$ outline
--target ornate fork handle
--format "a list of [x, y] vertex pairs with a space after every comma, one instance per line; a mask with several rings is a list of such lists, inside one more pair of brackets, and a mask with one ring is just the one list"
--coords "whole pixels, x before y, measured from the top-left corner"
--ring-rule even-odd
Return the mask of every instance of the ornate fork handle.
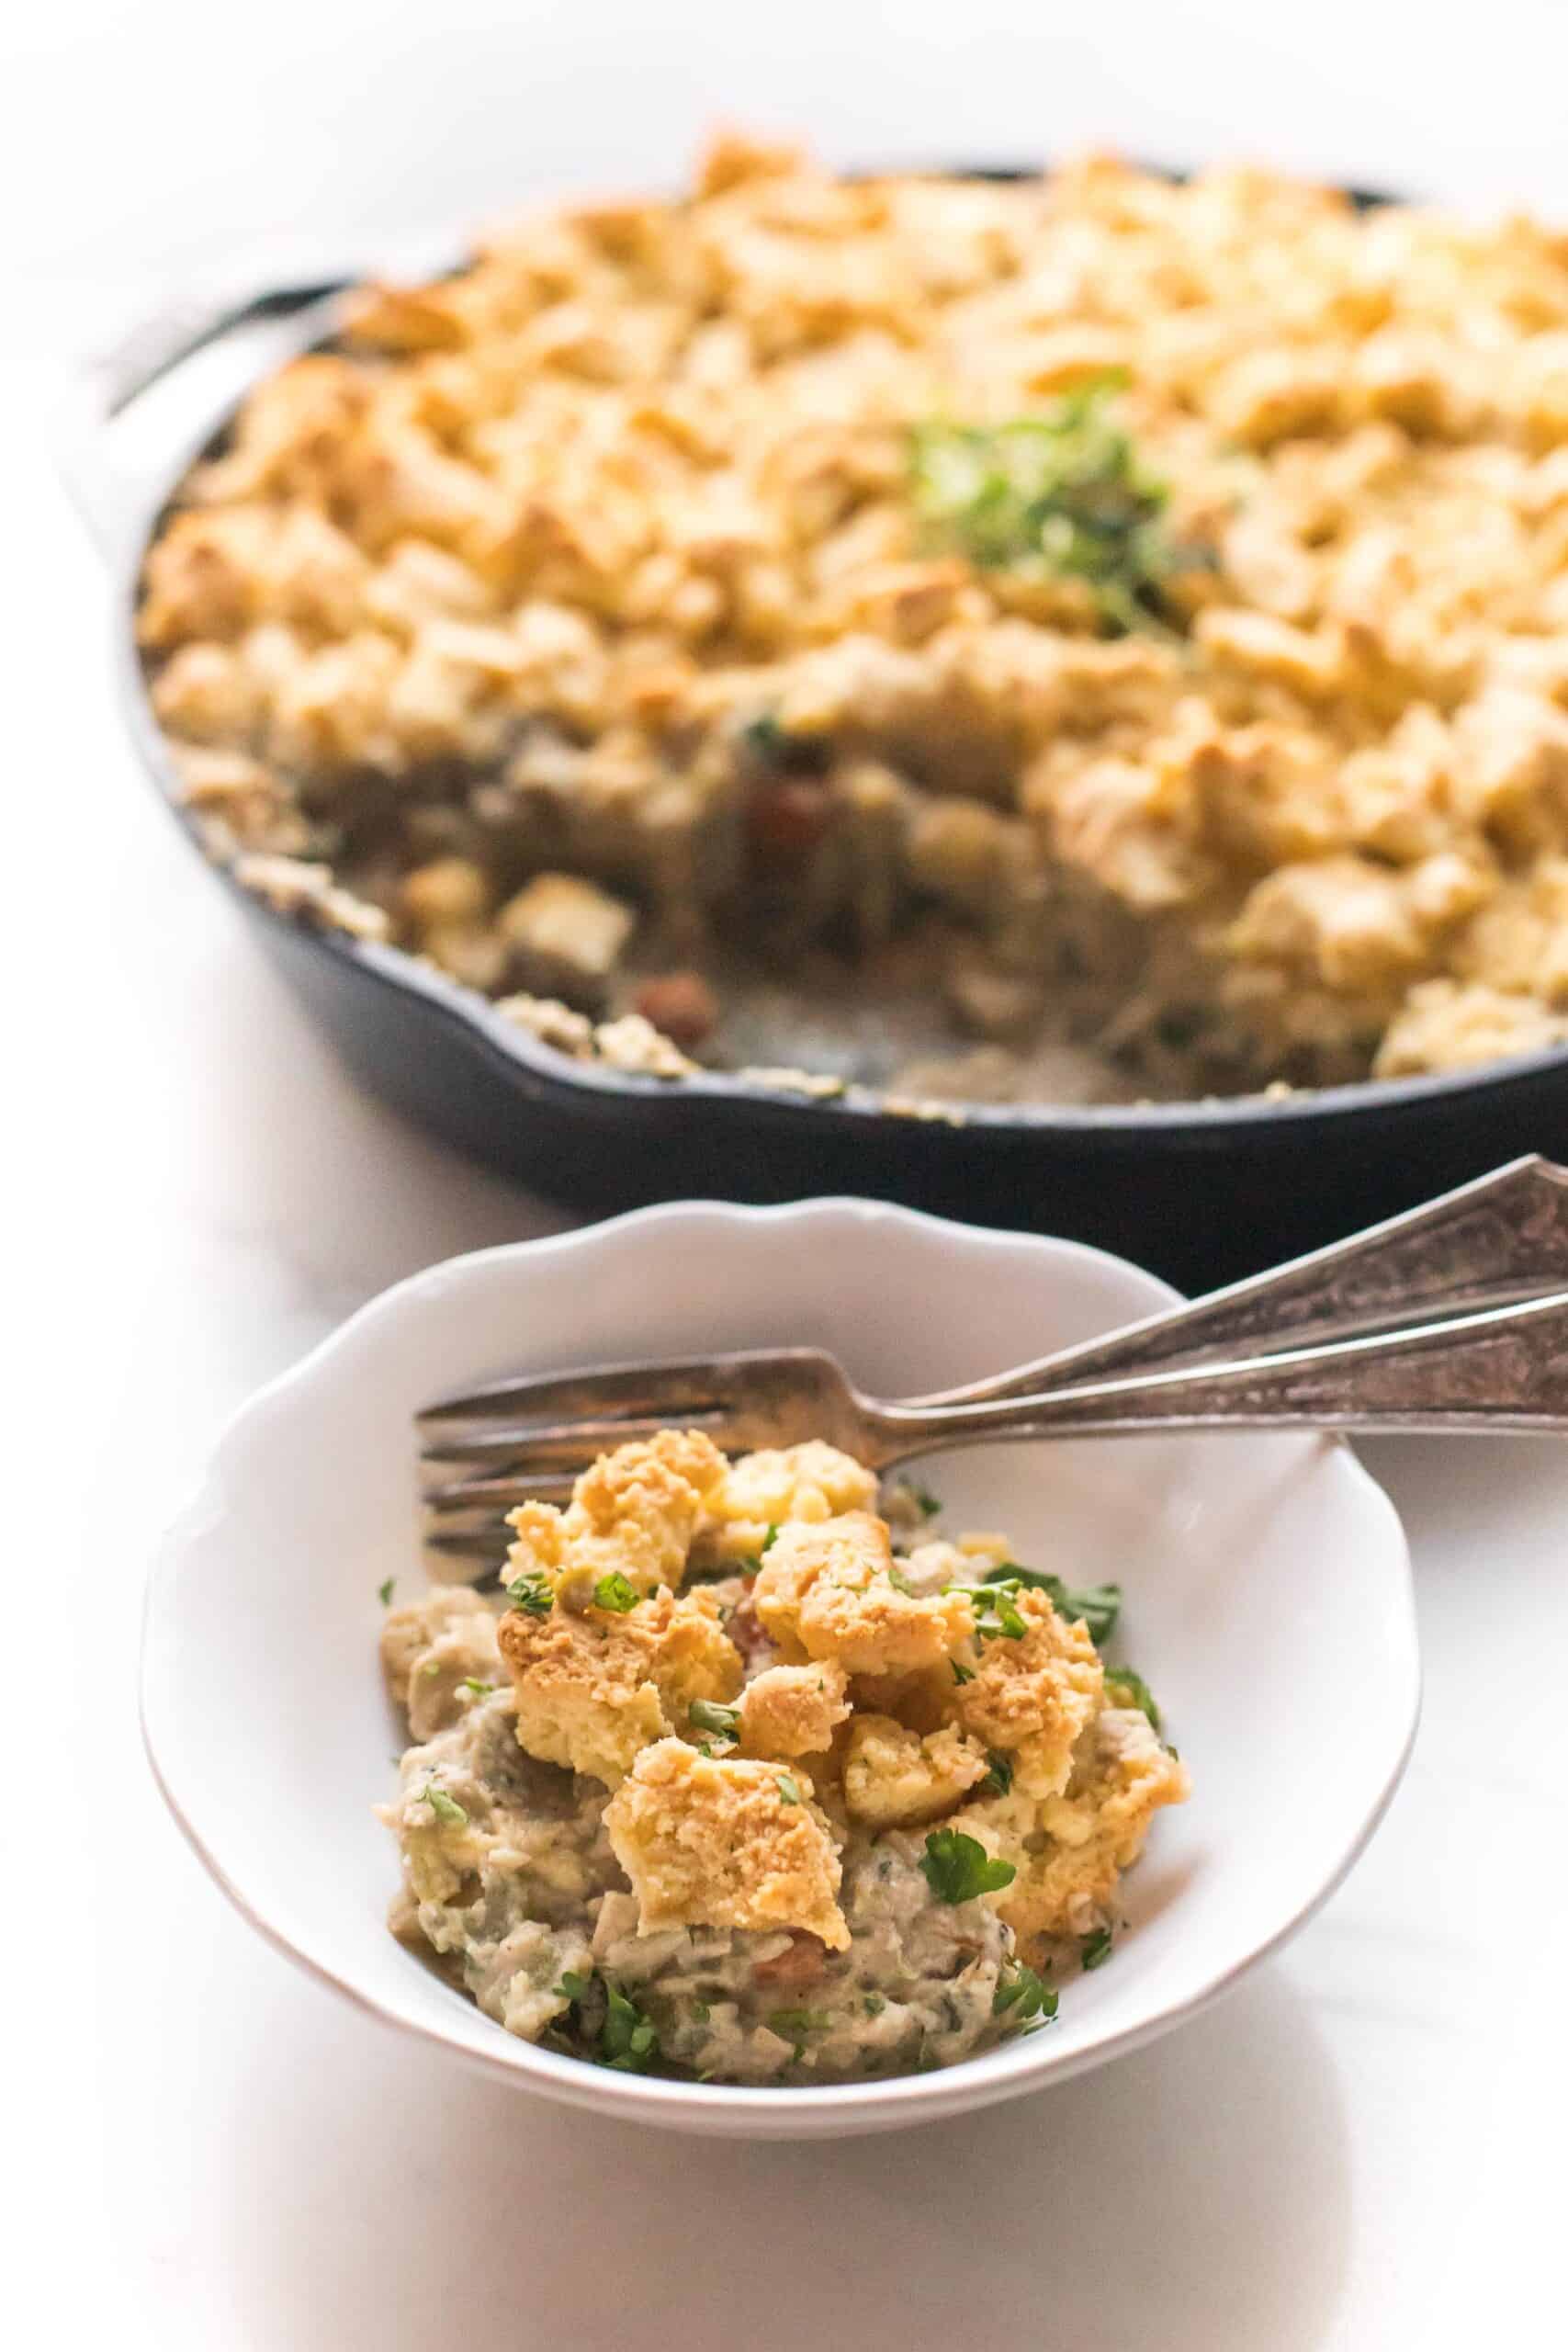
[[1263, 1355], [1508, 1304], [1568, 1288], [1568, 1170], [1534, 1155], [1514, 1162], [1441, 1198], [1290, 1263], [1043, 1362], [911, 1402], [937, 1407], [1035, 1394], [1179, 1363], [1190, 1364]]
[[1568, 1288], [1547, 1297], [1395, 1331], [1233, 1362], [1173, 1368], [1059, 1389], [1033, 1397], [993, 1398], [971, 1404], [884, 1408], [875, 1418], [889, 1457], [985, 1440], [1064, 1434], [1126, 1434], [1142, 1430], [1312, 1428], [1365, 1430], [1475, 1430], [1568, 1431]]

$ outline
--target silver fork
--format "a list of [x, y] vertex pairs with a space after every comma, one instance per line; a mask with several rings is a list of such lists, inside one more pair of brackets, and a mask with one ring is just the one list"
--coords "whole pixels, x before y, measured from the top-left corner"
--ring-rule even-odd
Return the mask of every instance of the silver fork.
[[741, 1352], [499, 1382], [434, 1404], [419, 1415], [426, 1561], [436, 1577], [467, 1580], [495, 1572], [505, 1555], [504, 1513], [522, 1499], [564, 1500], [577, 1474], [601, 1453], [674, 1422], [701, 1429], [728, 1454], [821, 1436], [881, 1473], [923, 1453], [1005, 1438], [1293, 1427], [1360, 1430], [1568, 1430], [1568, 1171], [1533, 1157], [1278, 1270], [986, 1381], [895, 1403], [858, 1391], [831, 1355], [811, 1349]]

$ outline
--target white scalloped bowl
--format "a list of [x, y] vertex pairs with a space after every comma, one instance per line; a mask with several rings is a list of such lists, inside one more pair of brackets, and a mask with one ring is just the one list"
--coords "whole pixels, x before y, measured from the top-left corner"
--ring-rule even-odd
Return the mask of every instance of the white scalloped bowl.
[[1194, 1781], [1190, 1804], [1157, 1815], [1145, 1859], [1127, 1878], [1111, 1964], [1065, 1986], [1058, 2022], [1034, 2036], [945, 2070], [860, 2086], [753, 2090], [604, 2071], [512, 2039], [394, 1941], [384, 1924], [398, 1860], [371, 1807], [390, 1792], [397, 1733], [378, 1674], [378, 1584], [417, 1585], [412, 1412], [437, 1394], [506, 1373], [781, 1342], [825, 1345], [872, 1391], [909, 1395], [962, 1382], [1145, 1315], [1169, 1300], [1166, 1286], [1127, 1263], [1069, 1242], [983, 1231], [855, 1200], [759, 1211], [702, 1204], [652, 1209], [562, 1238], [493, 1250], [441, 1265], [385, 1293], [243, 1410], [222, 1439], [199, 1494], [165, 1539], [150, 1582], [143, 1661], [143, 1723], [157, 1779], [192, 1844], [246, 1917], [282, 1950], [369, 2012], [524, 2088], [631, 2120], [755, 2137], [827, 2137], [928, 2120], [1063, 2080], [1179, 2024], [1284, 1941], [1331, 1892], [1361, 1850], [1398, 1782], [1417, 1719], [1418, 1673], [1408, 1556], [1393, 1508], [1343, 1445], [1316, 1437], [1190, 1436], [990, 1447], [931, 1464], [952, 1525], [1007, 1529], [1028, 1558], [1081, 1580], [1124, 1584], [1122, 1652], [1154, 1684]]

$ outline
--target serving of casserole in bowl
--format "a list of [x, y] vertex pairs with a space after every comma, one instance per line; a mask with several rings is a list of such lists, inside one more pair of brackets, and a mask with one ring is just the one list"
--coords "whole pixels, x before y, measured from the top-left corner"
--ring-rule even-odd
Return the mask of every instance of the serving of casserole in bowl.
[[[1489, 227], [1234, 170], [1181, 183], [1102, 161], [1043, 176], [836, 178], [794, 153], [724, 139], [685, 197], [541, 209], [442, 278], [365, 287], [304, 317], [301, 354], [204, 426], [198, 458], [163, 483], [132, 585], [137, 725], [190, 825], [375, 1080], [477, 1148], [582, 1199], [681, 1189], [697, 1165], [762, 1194], [842, 1177], [987, 1216], [1036, 1214], [1128, 1240], [1178, 1271], [1227, 1272], [1551, 1135], [1563, 1118], [1568, 953], [1568, 254], [1555, 232], [1518, 220]], [[1229, 1262], [1179, 1206], [1182, 1164], [1230, 1187]]]
[[434, 1266], [370, 1304], [236, 1419], [152, 1569], [146, 1614], [141, 1707], [153, 1767], [186, 1833], [241, 1909], [282, 1949], [363, 2008], [504, 2083], [622, 2119], [747, 2136], [829, 2136], [934, 2119], [1058, 2082], [1179, 2023], [1292, 1934], [1350, 1867], [1395, 1788], [1415, 1727], [1419, 1683], [1407, 1553], [1393, 1509], [1341, 1443], [1314, 1435], [1162, 1435], [978, 1446], [921, 1466], [932, 1496], [876, 1494], [870, 1473], [827, 1444], [720, 1464], [680, 1432], [601, 1463], [563, 1513], [536, 1502], [519, 1510], [502, 1607], [423, 1574], [412, 1415], [437, 1396], [503, 1375], [747, 1345], [821, 1345], [872, 1389], [938, 1390], [1151, 1314], [1170, 1294], [1135, 1268], [1065, 1241], [965, 1228], [873, 1202], [818, 1201], [782, 1210], [684, 1204]]

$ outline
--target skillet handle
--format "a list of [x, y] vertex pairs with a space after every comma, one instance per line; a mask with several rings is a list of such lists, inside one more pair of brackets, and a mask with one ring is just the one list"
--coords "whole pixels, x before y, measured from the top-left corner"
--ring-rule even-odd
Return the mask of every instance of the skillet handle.
[[70, 413], [56, 456], [67, 490], [105, 555], [116, 562], [129, 558], [162, 501], [172, 469], [262, 369], [288, 356], [331, 326], [336, 299], [355, 279], [334, 273], [238, 300], [218, 296], [181, 300], [139, 322], [78, 369], [68, 402]]

